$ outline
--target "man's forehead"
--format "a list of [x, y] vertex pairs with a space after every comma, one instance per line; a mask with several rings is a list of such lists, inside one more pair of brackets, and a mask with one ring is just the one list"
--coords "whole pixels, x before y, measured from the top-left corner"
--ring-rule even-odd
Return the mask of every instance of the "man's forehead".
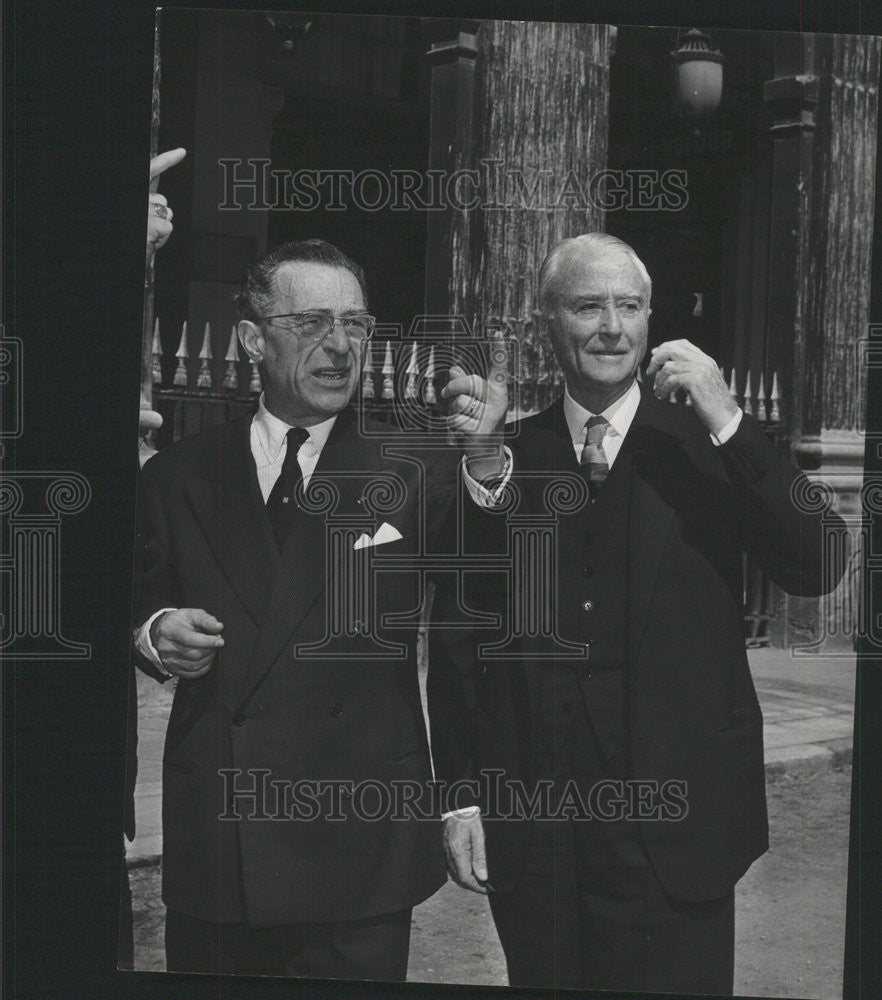
[[604, 288], [612, 281], [624, 291], [628, 290], [643, 295], [645, 291], [645, 283], [631, 256], [623, 251], [613, 248], [607, 251], [577, 251], [568, 255], [560, 270], [561, 287], [570, 291], [595, 287]]
[[361, 288], [355, 275], [345, 268], [309, 261], [293, 261], [281, 265], [275, 272], [273, 283], [277, 296], [288, 300], [299, 301], [305, 298], [313, 298], [341, 300], [340, 306], [352, 304], [359, 306], [363, 299]]

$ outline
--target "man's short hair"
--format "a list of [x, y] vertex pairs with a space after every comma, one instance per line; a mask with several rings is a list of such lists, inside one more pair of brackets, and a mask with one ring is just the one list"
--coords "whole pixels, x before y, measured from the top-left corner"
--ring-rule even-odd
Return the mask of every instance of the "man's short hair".
[[629, 256], [647, 288], [647, 306], [651, 297], [651, 279], [645, 266], [636, 253], [628, 244], [616, 237], [602, 232], [593, 232], [564, 239], [556, 244], [547, 254], [540, 268], [538, 283], [538, 303], [541, 313], [546, 313], [554, 279], [559, 269], [561, 259], [569, 253], [576, 250], [584, 250], [601, 255], [612, 250], [617, 250]]
[[249, 267], [241, 283], [235, 298], [239, 319], [259, 323], [273, 303], [276, 292], [272, 282], [279, 269], [286, 264], [304, 262], [321, 264], [346, 270], [352, 273], [358, 282], [367, 306], [367, 291], [363, 268], [331, 243], [318, 239], [288, 242], [266, 253]]

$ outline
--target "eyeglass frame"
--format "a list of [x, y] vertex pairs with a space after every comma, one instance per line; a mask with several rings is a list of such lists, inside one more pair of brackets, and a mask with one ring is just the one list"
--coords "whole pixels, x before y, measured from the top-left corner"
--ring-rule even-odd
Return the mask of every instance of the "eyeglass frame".
[[[285, 314], [277, 314], [259, 317], [261, 322], [277, 319], [291, 318], [297, 320], [302, 329], [302, 322], [301, 318], [309, 315], [320, 316], [330, 321], [330, 328], [312, 342], [319, 343], [332, 333], [335, 326], [339, 323], [343, 326], [344, 331], [349, 339], [359, 343], [365, 342], [371, 339], [376, 328], [377, 319], [369, 313], [356, 313], [345, 316], [337, 316], [327, 311], [316, 309], [311, 309], [298, 312]], [[370, 320], [370, 332], [364, 337], [353, 337], [345, 327], [345, 321], [355, 319]]]

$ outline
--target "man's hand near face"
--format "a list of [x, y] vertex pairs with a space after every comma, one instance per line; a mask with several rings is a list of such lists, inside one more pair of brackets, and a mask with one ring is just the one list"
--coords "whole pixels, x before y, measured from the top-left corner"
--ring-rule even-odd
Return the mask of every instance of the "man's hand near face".
[[683, 390], [689, 394], [694, 410], [710, 433], [715, 435], [727, 425], [739, 412], [739, 407], [732, 397], [714, 360], [688, 341], [678, 340], [664, 343], [651, 350], [651, 360], [646, 374], [654, 379], [653, 390], [656, 397], [663, 399], [670, 396], [677, 390]]
[[453, 365], [449, 370], [450, 379], [441, 392], [442, 398], [448, 401], [449, 410], [448, 425], [453, 432], [461, 436], [470, 474], [478, 481], [501, 472], [505, 464], [502, 442], [502, 435], [508, 404], [506, 370], [500, 365], [492, 365], [487, 380], [476, 374], [468, 374], [459, 365]]
[[163, 613], [150, 626], [150, 638], [165, 670], [172, 675], [188, 679], [193, 679], [203, 676], [211, 669], [217, 650], [225, 644], [221, 634], [223, 624], [202, 609], [182, 608]]

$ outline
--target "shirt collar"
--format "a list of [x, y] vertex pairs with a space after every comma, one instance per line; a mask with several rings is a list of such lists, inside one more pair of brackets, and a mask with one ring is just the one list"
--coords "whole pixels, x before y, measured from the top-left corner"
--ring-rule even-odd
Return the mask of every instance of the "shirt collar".
[[[287, 424], [268, 410], [265, 405], [265, 394], [261, 393], [258, 409], [253, 419], [253, 425], [260, 445], [268, 462], [273, 463], [277, 461], [288, 431], [295, 425]], [[337, 418], [336, 414], [322, 422], [305, 428], [309, 433], [309, 437], [318, 452], [322, 451]]]
[[[625, 393], [599, 414], [608, 420], [610, 425], [606, 434], [618, 434], [624, 438], [632, 422], [640, 401], [640, 389], [636, 379]], [[574, 400], [567, 389], [565, 389], [563, 408], [571, 438], [575, 442], [583, 442], [585, 437], [585, 423], [593, 414]]]

